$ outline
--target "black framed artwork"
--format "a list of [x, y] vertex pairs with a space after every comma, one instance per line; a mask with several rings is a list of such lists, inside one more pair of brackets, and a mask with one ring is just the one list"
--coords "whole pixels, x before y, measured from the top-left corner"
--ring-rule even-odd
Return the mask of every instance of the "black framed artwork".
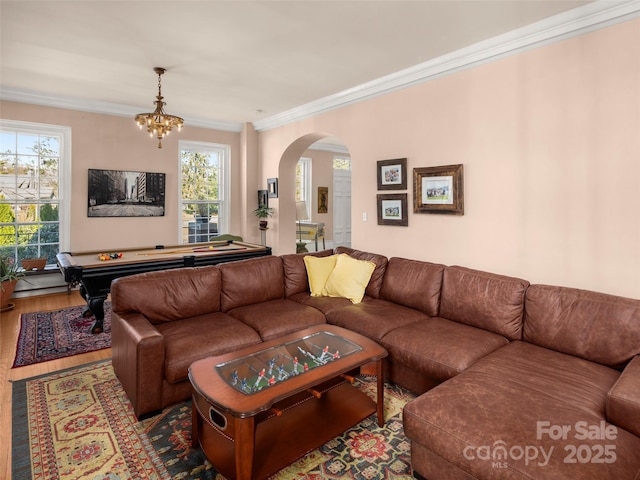
[[269, 198], [278, 198], [278, 179], [276, 178], [268, 178], [267, 180], [268, 194]]
[[164, 216], [165, 210], [165, 174], [148, 172], [98, 169], [88, 169], [88, 217], [141, 217]]
[[268, 190], [258, 190], [258, 206], [263, 206], [263, 205], [268, 207]]

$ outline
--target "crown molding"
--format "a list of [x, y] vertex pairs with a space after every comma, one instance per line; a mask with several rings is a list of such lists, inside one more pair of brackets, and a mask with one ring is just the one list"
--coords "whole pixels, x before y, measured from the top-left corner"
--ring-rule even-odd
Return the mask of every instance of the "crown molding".
[[[530, 49], [539, 47], [640, 17], [640, 0], [599, 0], [535, 23], [489, 39], [459, 50], [363, 84], [254, 122], [253, 127], [257, 132], [264, 131], [368, 99], [432, 80]], [[0, 91], [0, 99], [10, 101], [110, 115], [133, 117], [144, 108], [86, 99], [48, 95], [37, 92], [3, 87]], [[239, 133], [244, 128], [242, 123], [226, 122], [194, 117], [184, 117], [185, 125]]]
[[640, 0], [630, 0], [624, 1], [599, 0], [515, 30], [497, 36], [445, 55], [363, 84], [308, 103], [252, 123], [257, 132], [274, 128], [351, 104], [432, 80], [530, 49], [546, 45], [636, 18], [640, 17]]
[[350, 154], [346, 146], [338, 144], [330, 143], [326, 143], [321, 140], [309, 146], [309, 150], [322, 151], [346, 155]]
[[[4, 100], [50, 107], [67, 109], [93, 113], [127, 117], [133, 118], [139, 112], [145, 110], [144, 107], [134, 107], [114, 103], [104, 102], [88, 99], [48, 95], [37, 92], [25, 90], [8, 88], [3, 87], [0, 91], [0, 99]], [[242, 131], [243, 124], [239, 123], [225, 122], [193, 117], [183, 117], [185, 122], [185, 126], [189, 126], [205, 128], [238, 133]]]

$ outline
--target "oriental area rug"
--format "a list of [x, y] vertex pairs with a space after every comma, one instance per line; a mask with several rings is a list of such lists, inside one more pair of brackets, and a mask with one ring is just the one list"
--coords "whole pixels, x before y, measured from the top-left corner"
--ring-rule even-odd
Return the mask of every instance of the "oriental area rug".
[[[191, 447], [191, 401], [186, 401], [168, 408], [156, 416], [138, 423], [129, 401], [112, 369], [108, 360], [13, 383], [13, 412], [12, 467], [14, 480], [49, 480], [90, 478], [94, 480], [137, 479], [200, 479], [223, 480], [201, 451]], [[408, 480], [413, 479], [410, 464], [410, 443], [403, 433], [401, 418], [403, 406], [414, 397], [404, 389], [387, 384], [385, 388], [385, 427], [379, 428], [374, 415], [271, 477], [276, 480], [365, 479], [385, 479]], [[376, 389], [375, 378], [358, 376], [355, 384], [374, 399]]]
[[86, 306], [76, 306], [53, 311], [24, 313], [21, 316], [20, 332], [18, 338], [15, 358], [13, 368], [103, 349], [111, 347], [111, 313], [110, 302], [106, 301], [104, 305], [105, 316], [104, 321], [104, 331], [99, 334], [93, 334], [89, 331], [95, 319], [92, 315], [86, 319], [83, 315]]

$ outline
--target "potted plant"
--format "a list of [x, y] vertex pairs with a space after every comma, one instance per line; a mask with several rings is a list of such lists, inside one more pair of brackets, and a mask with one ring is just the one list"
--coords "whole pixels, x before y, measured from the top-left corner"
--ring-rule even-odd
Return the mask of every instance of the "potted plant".
[[274, 210], [273, 208], [269, 208], [268, 206], [263, 204], [253, 211], [254, 215], [259, 218], [259, 224], [261, 229], [266, 229], [268, 223], [266, 219], [273, 216]]
[[5, 254], [0, 254], [0, 312], [10, 308], [9, 300], [13, 294], [17, 281], [24, 276], [24, 272], [18, 265], [13, 257]]

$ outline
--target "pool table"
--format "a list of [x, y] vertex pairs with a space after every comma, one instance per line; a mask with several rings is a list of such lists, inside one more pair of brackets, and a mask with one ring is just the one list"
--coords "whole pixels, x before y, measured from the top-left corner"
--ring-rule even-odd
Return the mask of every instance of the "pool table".
[[104, 302], [110, 291], [111, 280], [121, 277], [145, 272], [180, 268], [210, 265], [238, 260], [271, 255], [271, 248], [264, 246], [238, 241], [213, 241], [209, 242], [167, 246], [160, 245], [153, 247], [108, 251], [75, 252], [62, 252], [57, 254], [57, 263], [69, 288], [80, 284], [80, 293], [87, 302], [86, 317], [95, 315], [95, 321], [91, 328], [93, 334], [101, 333], [103, 329], [104, 315]]

